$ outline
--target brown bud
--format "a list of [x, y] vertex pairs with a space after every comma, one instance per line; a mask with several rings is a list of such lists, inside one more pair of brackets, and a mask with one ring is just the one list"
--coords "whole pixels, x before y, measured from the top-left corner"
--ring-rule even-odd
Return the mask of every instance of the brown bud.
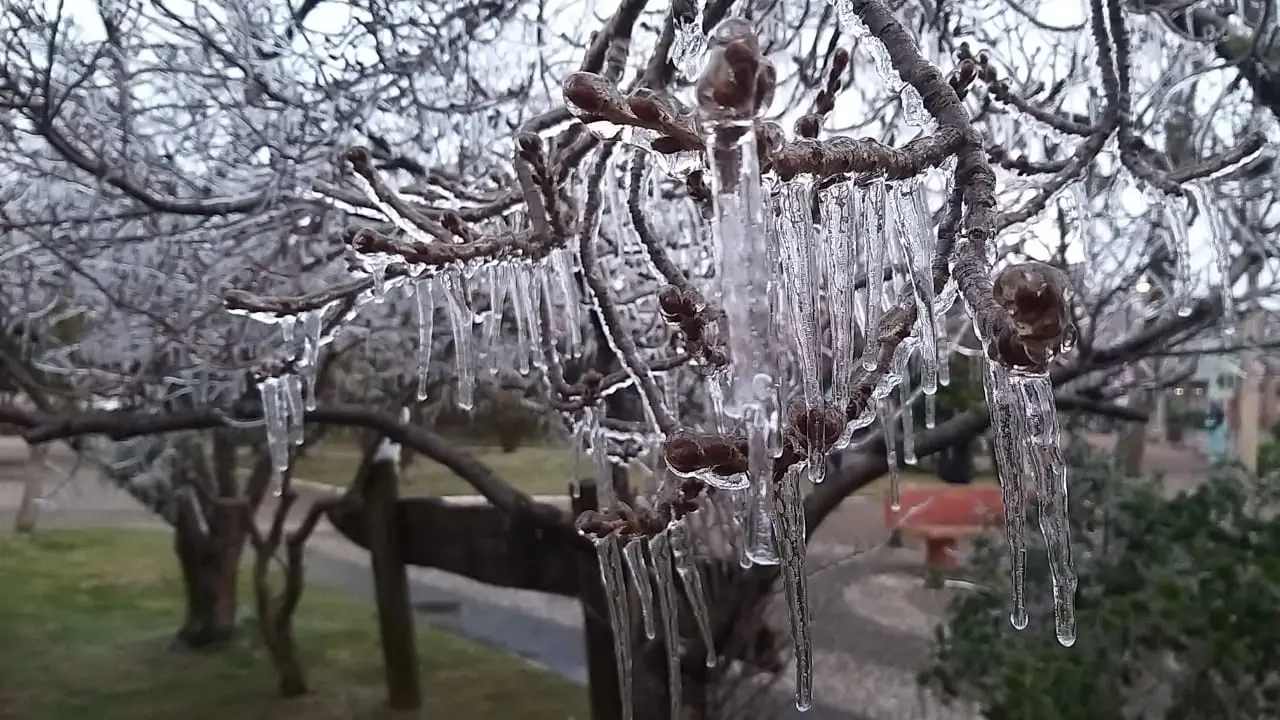
[[667, 321], [675, 321], [682, 318], [686, 318], [696, 315], [701, 300], [695, 292], [683, 289], [673, 285], [668, 285], [661, 289], [658, 296], [660, 309]]
[[682, 431], [671, 436], [666, 442], [664, 448], [664, 458], [669, 467], [676, 473], [692, 473], [707, 467], [706, 457], [697, 438], [690, 433]]
[[630, 112], [638, 118], [646, 122], [653, 123], [658, 123], [663, 121], [664, 117], [664, 110], [653, 98], [643, 97], [631, 97], [627, 99], [627, 104]]
[[344, 160], [350, 164], [357, 172], [365, 171], [371, 168], [372, 164], [372, 155], [369, 149], [364, 147], [356, 146], [346, 150], [343, 155]]
[[594, 114], [604, 114], [613, 109], [619, 109], [625, 103], [616, 86], [603, 77], [594, 73], [582, 72], [575, 72], [566, 77], [562, 84], [562, 90], [566, 103], [583, 112]]
[[720, 438], [715, 438], [704, 441], [702, 447], [707, 464], [714, 473], [723, 476], [728, 476], [748, 472], [747, 455], [739, 450], [737, 446]]
[[795, 134], [801, 137], [810, 138], [817, 138], [821, 125], [821, 117], [814, 114], [810, 114], [800, 117], [795, 124]]
[[[1043, 263], [1030, 262], [1007, 266], [999, 273], [993, 283], [993, 298], [1009, 315], [1017, 342], [1032, 365], [1044, 365], [1058, 353], [1072, 331], [1070, 308], [1066, 298], [1069, 282], [1062, 270]], [[1022, 364], [1014, 347], [1000, 349], [1002, 357], [1011, 363]]]
[[674, 137], [668, 136], [659, 136], [651, 141], [650, 146], [653, 151], [662, 154], [672, 154], [689, 150], [685, 143]]

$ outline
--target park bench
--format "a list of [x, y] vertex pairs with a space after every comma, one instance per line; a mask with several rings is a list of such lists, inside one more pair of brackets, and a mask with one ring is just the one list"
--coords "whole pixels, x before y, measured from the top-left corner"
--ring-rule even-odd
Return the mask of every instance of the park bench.
[[956, 561], [956, 548], [960, 540], [967, 539], [999, 526], [1003, 517], [1003, 504], [1000, 486], [995, 483], [977, 483], [965, 485], [931, 484], [913, 484], [903, 484], [900, 490], [900, 503], [898, 508], [893, 508], [887, 493], [884, 502], [886, 526], [900, 535], [918, 537], [924, 541], [926, 565], [932, 569], [946, 569], [954, 566]]

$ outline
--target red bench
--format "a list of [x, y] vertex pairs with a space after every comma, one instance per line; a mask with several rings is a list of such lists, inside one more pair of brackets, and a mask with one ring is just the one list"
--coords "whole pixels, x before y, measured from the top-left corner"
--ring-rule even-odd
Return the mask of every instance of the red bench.
[[956, 563], [955, 551], [959, 540], [977, 535], [1001, 524], [1003, 519], [1003, 504], [1000, 486], [994, 483], [975, 483], [968, 485], [927, 484], [905, 484], [900, 489], [900, 506], [894, 510], [887, 493], [885, 499], [885, 519], [887, 527], [898, 533], [923, 538], [926, 550], [926, 563], [930, 568], [940, 569], [952, 567]]

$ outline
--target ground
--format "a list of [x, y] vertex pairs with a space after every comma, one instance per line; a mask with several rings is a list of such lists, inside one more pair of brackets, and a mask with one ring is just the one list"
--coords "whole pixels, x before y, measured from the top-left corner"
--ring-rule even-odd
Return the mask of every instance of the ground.
[[[297, 617], [298, 638], [316, 695], [296, 701], [280, 701], [274, 689], [274, 676], [249, 627], [226, 652], [195, 654], [171, 650], [168, 644], [179, 621], [181, 592], [168, 534], [149, 529], [62, 529], [43, 531], [33, 538], [1, 537], [0, 544], [0, 666], [0, 707], [6, 720], [210, 718], [329, 720], [376, 717], [382, 700], [380, 653], [372, 607], [317, 586], [308, 588]], [[419, 645], [427, 717], [555, 720], [586, 715], [583, 689], [522, 661], [440, 631], [423, 630]]]
[[[792, 673], [785, 673], [776, 691], [756, 698], [755, 707], [776, 709], [776, 717], [809, 720], [975, 720], [973, 707], [943, 705], [916, 686], [914, 678], [926, 658], [934, 627], [952, 590], [926, 590], [918, 572], [922, 555], [918, 548], [885, 548], [883, 482], [874, 489], [846, 501], [821, 527], [809, 547], [808, 570], [815, 640], [815, 707], [803, 716], [794, 710], [789, 694]], [[423, 610], [420, 621], [533, 660], [578, 683], [585, 681], [581, 609], [574, 599], [484, 585], [459, 576], [424, 568], [409, 570], [413, 597]], [[63, 487], [43, 521], [45, 526], [138, 523], [147, 518], [131, 500], [84, 472]], [[323, 524], [308, 545], [309, 601], [320, 587], [334, 587], [348, 596], [369, 598], [367, 555]], [[1168, 487], [1184, 487], [1203, 473], [1204, 459], [1195, 449], [1152, 446], [1147, 454], [1149, 472], [1165, 472]], [[0, 534], [5, 533], [17, 500], [25, 452], [19, 442], [6, 449], [0, 437]], [[361, 662], [371, 662], [377, 648], [366, 645]], [[0, 565], [0, 583], [13, 576]], [[356, 604], [351, 612], [367, 616], [368, 610]], [[5, 687], [4, 665], [0, 665], [0, 688]], [[1105, 449], [1105, 439], [1089, 438]], [[4, 691], [0, 689], [0, 707], [4, 707]], [[558, 487], [553, 494], [564, 497], [564, 490]]]

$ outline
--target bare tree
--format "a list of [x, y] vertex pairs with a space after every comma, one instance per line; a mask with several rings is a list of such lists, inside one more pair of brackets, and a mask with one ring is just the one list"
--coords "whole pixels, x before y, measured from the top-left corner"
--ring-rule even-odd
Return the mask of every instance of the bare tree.
[[[121, 439], [213, 429], [213, 438], [265, 419], [254, 478], [225, 497], [260, 499], [275, 469], [288, 467], [302, 424], [363, 426], [449, 467], [502, 510], [600, 553], [605, 583], [630, 583], [668, 619], [682, 606], [688, 642], [622, 649], [677, 702], [708, 712], [716, 677], [695, 658], [726, 649], [735, 628], [760, 617], [780, 578], [794, 613], [801, 704], [809, 703], [802, 543], [845, 497], [897, 466], [895, 435], [919, 457], [993, 429], [1010, 504], [1022, 495], [1009, 440], [1015, 428], [1035, 437], [1032, 477], [1048, 510], [1063, 514], [1056, 410], [1126, 415], [1115, 397], [1177, 381], [1189, 352], [1229, 351], [1241, 343], [1224, 332], [1274, 287], [1272, 165], [1258, 154], [1275, 125], [1274, 53], [1265, 16], [1239, 26], [1201, 7], [1092, 1], [1081, 23], [1047, 23], [1036, 9], [1004, 3], [906, 4], [895, 13], [879, 0], [849, 0], [829, 7], [747, 2], [733, 21], [728, 2], [648, 4], [624, 0], [594, 33], [528, 17], [523, 3], [429, 5], [423, 23], [401, 2], [372, 3], [329, 31], [313, 28], [317, 4], [226, 3], [187, 18], [163, 4], [99, 3], [98, 36], [32, 2], [7, 11], [13, 51], [0, 68], [6, 172], [3, 226], [16, 249], [0, 251], [11, 324], [84, 317], [80, 333], [45, 346], [30, 363], [57, 378], [62, 404], [0, 408], [32, 444], [93, 434]], [[459, 407], [470, 407], [477, 383], [513, 387], [561, 418], [596, 461], [602, 512], [577, 518], [531, 499], [459, 448], [399, 413], [443, 377]], [[982, 356], [989, 404], [919, 431], [899, 408], [930, 400], [960, 348]], [[665, 480], [651, 499], [628, 484], [620, 462], [658, 454]], [[1060, 637], [1071, 642], [1069, 557], [1055, 553]], [[689, 519], [711, 516], [736, 529], [733, 552], [692, 532]], [[855, 460], [802, 494], [801, 478], [822, 479], [824, 456], [847, 447]], [[622, 639], [638, 609], [614, 606]], [[346, 370], [326, 384], [323, 369], [346, 357]], [[1133, 301], [1139, 282], [1160, 290]], [[1240, 293], [1246, 275], [1266, 278]]]

